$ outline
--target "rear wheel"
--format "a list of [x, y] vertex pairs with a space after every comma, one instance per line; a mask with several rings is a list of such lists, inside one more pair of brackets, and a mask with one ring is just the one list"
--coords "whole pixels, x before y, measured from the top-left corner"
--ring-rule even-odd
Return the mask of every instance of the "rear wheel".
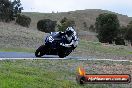
[[40, 57], [44, 55], [46, 53], [43, 51], [47, 50], [45, 49], [45, 45], [42, 45], [36, 50], [35, 55], [36, 57]]

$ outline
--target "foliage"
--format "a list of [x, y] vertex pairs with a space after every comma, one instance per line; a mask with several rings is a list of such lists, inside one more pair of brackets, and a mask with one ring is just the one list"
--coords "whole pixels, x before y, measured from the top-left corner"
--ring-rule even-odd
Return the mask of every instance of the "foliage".
[[115, 41], [114, 39], [116, 45], [125, 45], [125, 42], [123, 38], [121, 37], [116, 37]]
[[96, 23], [95, 24], [96, 30], [98, 34], [97, 36], [100, 42], [108, 43], [112, 43], [112, 42], [117, 35], [117, 34], [119, 27], [119, 21], [116, 14], [108, 13], [102, 13], [104, 14], [100, 14], [96, 19]]
[[15, 0], [12, 2], [8, 0], [0, 0], [0, 21], [7, 22], [14, 20], [17, 14], [21, 13], [21, 10], [23, 10], [23, 7], [21, 7], [21, 3], [20, 0]]
[[116, 45], [125, 45], [125, 38], [127, 30], [127, 27], [123, 26], [122, 26], [118, 29], [118, 33], [117, 36], [114, 40]]
[[96, 31], [94, 25], [90, 25], [89, 30], [90, 31], [95, 32]]
[[18, 24], [24, 27], [29, 27], [29, 26], [31, 22], [31, 18], [24, 15], [17, 15], [16, 22]]
[[44, 20], [39, 20], [37, 24], [37, 29], [40, 31], [48, 33], [50, 32], [54, 32], [55, 30], [56, 25], [56, 21], [53, 21], [49, 19], [42, 19]]
[[2, 21], [6, 21], [7, 22], [13, 19], [12, 17], [13, 13], [12, 15], [12, 10], [10, 9], [11, 7], [11, 2], [8, 0], [0, 0], [0, 20]]
[[118, 31], [118, 35], [116, 36], [123, 38], [124, 40], [126, 35], [127, 29], [127, 27], [123, 26], [121, 26]]
[[84, 22], [83, 23], [84, 28], [87, 28], [87, 24], [88, 23]]
[[24, 8], [20, 6], [22, 5], [20, 0], [15, 0], [12, 2], [13, 8], [13, 16], [16, 17], [17, 17], [18, 13], [19, 15], [23, 9]]
[[130, 41], [132, 45], [132, 22], [131, 20], [127, 26], [127, 30], [126, 34], [125, 39]]
[[57, 26], [60, 32], [61, 31], [65, 31], [66, 28], [70, 26], [75, 26], [75, 22], [72, 20], [68, 19], [65, 17], [60, 21], [60, 25], [57, 25]]

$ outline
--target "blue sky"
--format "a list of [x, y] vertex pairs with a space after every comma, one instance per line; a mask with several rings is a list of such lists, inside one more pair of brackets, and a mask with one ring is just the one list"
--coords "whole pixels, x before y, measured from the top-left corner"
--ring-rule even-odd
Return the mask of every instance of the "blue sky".
[[127, 16], [132, 17], [132, 0], [21, 0], [22, 5], [24, 8], [24, 12], [35, 12], [50, 13], [53, 11], [55, 12], [59, 11], [57, 12], [64, 12], [77, 10], [92, 9], [100, 9], [112, 11], [118, 13], [125, 15], [129, 15]]

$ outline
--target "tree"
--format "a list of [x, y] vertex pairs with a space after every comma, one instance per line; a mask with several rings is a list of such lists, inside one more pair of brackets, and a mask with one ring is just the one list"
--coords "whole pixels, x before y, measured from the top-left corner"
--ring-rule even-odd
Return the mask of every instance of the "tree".
[[12, 3], [13, 16], [16, 17], [17, 17], [18, 13], [19, 15], [23, 9], [24, 8], [20, 5], [22, 5], [20, 0], [14, 0]]
[[10, 15], [11, 17], [11, 11], [10, 6], [11, 8], [11, 2], [8, 0], [0, 0], [0, 19], [1, 21], [5, 21], [8, 22], [6, 21], [11, 20]]
[[118, 35], [116, 36], [123, 38], [124, 40], [126, 35], [127, 29], [127, 27], [125, 26], [121, 26], [118, 31]]
[[56, 25], [56, 21], [53, 21], [49, 19], [42, 19], [44, 20], [39, 20], [37, 24], [37, 29], [40, 31], [48, 33], [50, 32], [54, 32], [55, 30]]
[[131, 42], [131, 46], [132, 44], [132, 22], [131, 20], [127, 26], [127, 30], [126, 34], [125, 39]]
[[8, 22], [14, 20], [17, 15], [17, 14], [21, 13], [21, 10], [23, 10], [23, 7], [21, 7], [21, 3], [20, 0], [15, 0], [12, 2], [8, 0], [0, 0], [0, 20], [6, 22]]
[[122, 26], [118, 29], [118, 33], [115, 39], [116, 40], [114, 40], [116, 45], [125, 45], [125, 38], [127, 30], [127, 27], [123, 26]]
[[57, 25], [57, 26], [60, 32], [61, 31], [65, 31], [66, 28], [70, 26], [75, 26], [75, 22], [72, 20], [68, 19], [65, 17], [60, 21], [60, 25]]
[[108, 13], [105, 13], [101, 14], [96, 18], [95, 27], [98, 34], [97, 37], [98, 38], [100, 42], [107, 43], [112, 43], [113, 40], [114, 42], [114, 39], [117, 35], [118, 31], [120, 24], [119, 26], [119, 21], [116, 14]]

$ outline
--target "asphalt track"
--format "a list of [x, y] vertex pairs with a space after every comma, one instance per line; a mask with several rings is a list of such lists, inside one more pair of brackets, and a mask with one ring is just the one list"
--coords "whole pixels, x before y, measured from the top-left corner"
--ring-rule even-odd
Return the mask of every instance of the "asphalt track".
[[[11, 59], [15, 59], [13, 58], [18, 59], [26, 58], [31, 59], [36, 59], [36, 58], [34, 54], [34, 53], [20, 52], [0, 52], [0, 58], [6, 59], [10, 58]], [[75, 57], [69, 56], [65, 58], [60, 58], [56, 55], [45, 55], [42, 57], [38, 59], [71, 59], [72, 58], [79, 59], [82, 57]]]
[[40, 58], [36, 58], [34, 54], [34, 53], [20, 52], [0, 52], [0, 60], [13, 59], [47, 59], [51, 60], [49, 59], [54, 60], [62, 59], [63, 60], [68, 59], [83, 60], [88, 60], [99, 61], [103, 60], [101, 61], [109, 61], [124, 62], [132, 62], [132, 60], [120, 60], [106, 59], [98, 59], [93, 57], [87, 56], [87, 57], [73, 56], [68, 56], [65, 58], [59, 58], [58, 56], [54, 55], [44, 55], [44, 56]]

